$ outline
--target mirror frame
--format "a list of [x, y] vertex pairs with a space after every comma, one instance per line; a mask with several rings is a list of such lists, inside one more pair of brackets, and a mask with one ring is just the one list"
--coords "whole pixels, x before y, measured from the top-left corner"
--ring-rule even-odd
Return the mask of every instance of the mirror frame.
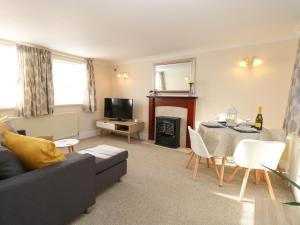
[[153, 66], [153, 76], [152, 81], [153, 85], [153, 90], [157, 91], [155, 92], [158, 93], [189, 93], [189, 90], [155, 90], [155, 69], [156, 66], [172, 64], [184, 63], [191, 62], [192, 71], [191, 73], [190, 80], [191, 82], [195, 82], [194, 79], [195, 79], [196, 69], [196, 59], [194, 58], [185, 58], [187, 59], [182, 59], [167, 61], [159, 63], [154, 63]]

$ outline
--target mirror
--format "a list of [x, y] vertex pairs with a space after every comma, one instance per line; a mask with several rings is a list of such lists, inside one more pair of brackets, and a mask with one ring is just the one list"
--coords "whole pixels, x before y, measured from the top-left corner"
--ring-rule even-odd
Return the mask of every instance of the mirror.
[[189, 82], [193, 82], [194, 74], [194, 59], [187, 59], [183, 60], [180, 60], [163, 63], [157, 64], [154, 65], [154, 89], [158, 92], [170, 92], [179, 93], [177, 92], [185, 93], [189, 92]]

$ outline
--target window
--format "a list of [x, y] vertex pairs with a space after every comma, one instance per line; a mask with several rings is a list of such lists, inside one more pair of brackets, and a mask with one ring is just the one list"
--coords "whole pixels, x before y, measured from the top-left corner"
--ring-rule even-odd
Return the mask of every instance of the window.
[[16, 48], [15, 46], [5, 45], [0, 45], [0, 108], [13, 108], [16, 106], [17, 92], [17, 53]]
[[69, 61], [58, 59], [53, 59], [53, 74], [54, 96], [54, 101], [55, 105], [64, 105], [79, 104], [83, 104], [84, 100], [84, 90], [86, 86], [86, 80], [87, 72], [85, 63], [77, 63]]

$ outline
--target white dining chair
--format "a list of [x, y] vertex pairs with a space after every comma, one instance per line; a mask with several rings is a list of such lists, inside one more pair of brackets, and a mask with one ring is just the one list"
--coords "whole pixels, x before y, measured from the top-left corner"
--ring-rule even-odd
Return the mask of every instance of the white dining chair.
[[202, 158], [206, 158], [207, 166], [209, 169], [209, 159], [211, 159], [213, 166], [214, 169], [217, 176], [217, 178], [219, 178], [219, 174], [215, 163], [215, 158], [209, 153], [203, 140], [201, 136], [198, 132], [194, 130], [189, 126], [188, 125], [189, 135], [190, 135], [191, 147], [192, 151], [190, 156], [186, 165], [186, 168], [189, 168], [189, 166], [194, 156], [196, 159], [192, 180], [195, 181], [197, 176], [201, 159]]
[[247, 182], [249, 175], [250, 171], [253, 169], [261, 172], [267, 185], [268, 189], [270, 195], [272, 200], [275, 200], [275, 196], [273, 190], [268, 174], [267, 169], [263, 166], [276, 170], [277, 166], [285, 147], [285, 143], [277, 141], [264, 141], [248, 139], [245, 139], [240, 141], [236, 147], [233, 157], [234, 162], [237, 164], [227, 181], [230, 182], [233, 178], [237, 172], [240, 167], [246, 168], [246, 171], [243, 180], [242, 186], [240, 192], [239, 201], [242, 201], [246, 188]]

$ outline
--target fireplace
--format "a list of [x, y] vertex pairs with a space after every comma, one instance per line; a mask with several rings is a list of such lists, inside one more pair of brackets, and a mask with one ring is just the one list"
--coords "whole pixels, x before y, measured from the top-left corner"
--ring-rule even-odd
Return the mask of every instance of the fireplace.
[[155, 142], [156, 144], [168, 147], [174, 148], [178, 148], [180, 145], [180, 122], [181, 118], [176, 117], [172, 117], [160, 116], [156, 118], [156, 135]]
[[[187, 126], [192, 126], [190, 127], [194, 128], [195, 120], [196, 101], [197, 97], [195, 96], [147, 96], [149, 100], [149, 120], [148, 135], [148, 139], [150, 140], [154, 140], [155, 138], [155, 108], [159, 106], [171, 106], [185, 108], [187, 109]], [[187, 127], [185, 127], [186, 131], [186, 147], [190, 149], [190, 141]]]

